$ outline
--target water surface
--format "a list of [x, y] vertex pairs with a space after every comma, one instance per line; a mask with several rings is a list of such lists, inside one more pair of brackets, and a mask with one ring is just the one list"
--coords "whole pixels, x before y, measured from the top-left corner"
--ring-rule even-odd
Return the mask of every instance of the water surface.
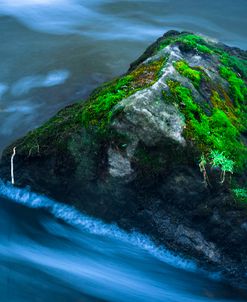
[[[130, 62], [137, 58], [148, 45], [168, 30], [172, 29], [192, 31], [210, 36], [223, 42], [246, 49], [247, 18], [247, 0], [232, 1], [228, 0], [152, 0], [115, 1], [108, 0], [0, 0], [0, 153], [5, 146], [31, 129], [38, 126], [67, 104], [87, 97], [91, 90], [103, 82], [126, 71]], [[149, 239], [138, 233], [127, 234], [113, 226], [106, 225], [101, 222], [78, 213], [73, 209], [56, 203], [43, 196], [34, 195], [25, 190], [18, 190], [0, 183], [0, 296], [2, 302], [29, 302], [44, 301], [75, 302], [100, 301], [127, 302], [131, 301], [150, 302], [234, 302], [247, 300], [242, 292], [234, 290], [214, 279], [210, 279], [192, 263], [179, 258], [162, 249], [155, 247]]]
[[2, 302], [34, 302], [39, 301], [52, 302], [93, 301], [127, 302], [131, 301], [140, 302], [211, 302], [241, 302], [246, 301], [247, 295], [219, 282], [219, 275], [209, 275], [205, 272], [200, 271], [193, 262], [184, 260], [172, 254], [163, 248], [155, 246], [150, 239], [136, 232], [128, 233], [122, 231], [114, 225], [107, 225], [100, 221], [79, 213], [73, 208], [53, 201], [43, 196], [31, 193], [27, 190], [16, 189], [5, 185], [0, 181], [0, 230], [0, 294]]

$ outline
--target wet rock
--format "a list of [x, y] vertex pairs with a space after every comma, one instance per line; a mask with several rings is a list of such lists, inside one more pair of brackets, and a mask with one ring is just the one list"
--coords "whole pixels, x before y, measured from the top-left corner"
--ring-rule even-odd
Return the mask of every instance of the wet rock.
[[220, 271], [227, 280], [242, 287], [247, 287], [247, 254], [246, 227], [247, 207], [232, 195], [233, 185], [239, 188], [246, 186], [247, 175], [246, 170], [247, 149], [246, 145], [247, 109], [246, 66], [246, 52], [220, 44], [205, 38], [189, 33], [172, 31], [167, 33], [148, 48], [142, 56], [132, 64], [127, 73], [93, 91], [86, 102], [80, 102], [65, 108], [43, 126], [32, 131], [4, 151], [0, 167], [0, 177], [6, 180], [10, 180], [10, 163], [13, 147], [16, 147], [15, 170], [16, 186], [30, 186], [32, 190], [46, 194], [55, 199], [75, 205], [80, 210], [110, 222], [114, 222], [128, 230], [136, 229], [150, 236], [158, 244], [164, 245], [175, 253], [195, 260], [201, 267], [213, 271]]

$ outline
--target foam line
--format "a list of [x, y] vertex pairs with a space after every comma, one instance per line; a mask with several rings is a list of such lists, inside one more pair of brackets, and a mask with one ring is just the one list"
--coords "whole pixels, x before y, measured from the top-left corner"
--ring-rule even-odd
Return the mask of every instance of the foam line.
[[27, 189], [21, 189], [5, 183], [0, 178], [0, 196], [8, 199], [12, 201], [26, 206], [30, 208], [41, 208], [46, 210], [57, 218], [77, 228], [92, 234], [100, 235], [119, 240], [132, 244], [146, 251], [160, 260], [171, 266], [192, 272], [198, 271], [199, 269], [195, 263], [191, 261], [183, 259], [180, 257], [173, 254], [164, 248], [156, 246], [149, 237], [141, 234], [135, 231], [128, 233], [122, 230], [114, 224], [107, 224], [98, 219], [90, 217], [80, 212], [73, 207], [65, 204], [56, 202], [45, 196], [34, 193]]

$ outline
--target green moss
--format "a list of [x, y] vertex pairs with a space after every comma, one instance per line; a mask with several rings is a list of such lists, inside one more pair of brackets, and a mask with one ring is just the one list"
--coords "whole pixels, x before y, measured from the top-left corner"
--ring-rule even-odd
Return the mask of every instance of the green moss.
[[[247, 79], [247, 64], [246, 60], [230, 54], [221, 46], [210, 42], [206, 42], [203, 38], [197, 35], [183, 33], [175, 36], [169, 37], [162, 41], [156, 51], [158, 51], [162, 49], [171, 44], [180, 44], [184, 51], [189, 51], [193, 50], [201, 53], [202, 54], [209, 54], [218, 56], [219, 62], [223, 65], [220, 69], [221, 74], [229, 83], [232, 94], [236, 102], [243, 100], [246, 95], [246, 84], [241, 77]], [[182, 72], [184, 72], [183, 69], [187, 66], [181, 64]], [[193, 75], [191, 79], [188, 75], [187, 77], [193, 81]]]
[[244, 78], [247, 78], [247, 64], [246, 60], [241, 59], [235, 56], [230, 55], [227, 53], [222, 51], [220, 59], [221, 62], [225, 67], [232, 68]]
[[229, 88], [233, 98], [237, 106], [241, 106], [239, 105], [244, 102], [246, 97], [247, 97], [247, 90], [245, 82], [234, 73], [231, 69], [224, 66], [221, 66], [220, 69], [220, 74], [223, 78], [227, 80], [229, 84]]
[[207, 54], [211, 54], [213, 52], [206, 44], [205, 40], [201, 37], [196, 35], [190, 34], [183, 37], [181, 37], [179, 41], [185, 45], [185, 46], [188, 50], [192, 50], [194, 49], [198, 51], [199, 52]]
[[193, 50], [206, 54], [212, 54], [213, 52], [208, 46], [204, 39], [201, 37], [196, 35], [190, 34], [180, 34], [182, 35], [171, 37], [170, 37], [161, 42], [161, 43], [158, 48], [158, 50], [160, 50], [164, 48], [173, 43], [178, 43], [182, 44], [183, 48], [188, 51]]
[[224, 89], [220, 89], [224, 95], [224, 98], [220, 97], [219, 92], [215, 90], [212, 90], [210, 101], [214, 108], [217, 108], [223, 110], [226, 114], [231, 115], [232, 115], [232, 119], [236, 118], [235, 113], [235, 108], [230, 98], [226, 93]]
[[181, 105], [185, 105], [185, 107], [182, 107], [182, 111], [186, 111], [186, 112], [189, 116], [189, 117], [193, 118], [194, 114], [194, 112], [198, 112], [198, 106], [193, 100], [191, 92], [189, 89], [183, 86], [179, 83], [171, 80], [170, 79], [167, 83], [172, 93], [175, 97], [176, 102], [177, 101], [181, 109]]
[[160, 72], [165, 63], [168, 58], [161, 58], [160, 60], [152, 62], [147, 65], [141, 65], [135, 70], [129, 74], [121, 78], [111, 82], [105, 85], [90, 97], [85, 106], [82, 115], [82, 121], [85, 127], [92, 127], [96, 126], [98, 131], [102, 133], [107, 132], [109, 123], [111, 119], [112, 115], [112, 108], [123, 99], [133, 94], [137, 91], [146, 87], [150, 86], [156, 82], [160, 75]]
[[182, 75], [187, 78], [191, 80], [195, 87], [197, 88], [200, 86], [201, 78], [201, 71], [199, 71], [190, 67], [187, 62], [183, 61], [177, 61], [174, 65], [177, 71]]
[[67, 149], [67, 142], [70, 137], [75, 133], [75, 131], [80, 129], [81, 125], [81, 121], [82, 103], [78, 103], [67, 107], [62, 110], [54, 117], [47, 122], [42, 126], [28, 133], [23, 140], [22, 139], [17, 148], [18, 154], [23, 153], [27, 156], [45, 155], [46, 154], [53, 151], [56, 152], [61, 152]]
[[[246, 131], [247, 127], [247, 88], [246, 84], [247, 76], [247, 64], [246, 60], [240, 57], [232, 55], [225, 47], [211, 42], [206, 42], [201, 36], [183, 33], [175, 36], [169, 37], [162, 42], [161, 43], [158, 49], [159, 50], [170, 44], [175, 43], [181, 44], [184, 50], [196, 50], [202, 54], [204, 53], [214, 55], [214, 60], [217, 58], [220, 66], [219, 73], [229, 84], [229, 94], [225, 88], [221, 87], [216, 83], [212, 83], [203, 72], [190, 67], [186, 62], [182, 61], [175, 63], [176, 69], [184, 76], [191, 80], [191, 81], [197, 89], [205, 76], [206, 81], [204, 81], [208, 87], [212, 91], [211, 104], [205, 101], [204, 109], [206, 108], [206, 104], [210, 104], [209, 112], [213, 107], [223, 111], [227, 116], [232, 124], [240, 131]], [[221, 96], [219, 98], [219, 92]]]
[[82, 114], [82, 121], [85, 126], [94, 125], [98, 125], [99, 121], [103, 121], [101, 124], [102, 129], [109, 121], [111, 116], [111, 109], [122, 99], [129, 95], [130, 91], [129, 87], [134, 77], [129, 75], [118, 80], [112, 85], [103, 89], [96, 97], [95, 101], [90, 100], [84, 110]]
[[[247, 63], [246, 59], [230, 54], [230, 52], [222, 46], [214, 43], [206, 41], [201, 37], [197, 35], [185, 33], [181, 33], [181, 34], [169, 37], [168, 37], [161, 42], [157, 48], [157, 51], [161, 50], [169, 45], [173, 44], [177, 44], [181, 46], [183, 51], [196, 51], [202, 54], [208, 54], [217, 56], [219, 61], [227, 70], [222, 69], [222, 75], [228, 80], [229, 78], [230, 82], [229, 83], [231, 87], [233, 95], [238, 99], [244, 99], [241, 95], [241, 89], [239, 89], [239, 86], [243, 86], [243, 82], [241, 82], [241, 78], [247, 79]], [[233, 72], [233, 74], [229, 75], [229, 71]]]
[[232, 190], [235, 198], [236, 198], [237, 201], [244, 202], [246, 203], [247, 201], [247, 189], [245, 188], [237, 188]]
[[247, 153], [246, 147], [240, 140], [240, 133], [238, 129], [234, 124], [231, 119], [223, 110], [216, 108], [213, 109], [210, 115], [206, 115], [202, 107], [194, 101], [191, 91], [187, 88], [183, 87], [180, 83], [169, 80], [168, 85], [175, 101], [178, 105], [185, 118], [186, 123], [185, 136], [196, 144], [199, 150], [203, 153], [209, 156], [212, 150], [214, 150], [220, 154], [222, 154], [230, 160], [234, 162], [237, 169], [243, 168], [246, 163]]

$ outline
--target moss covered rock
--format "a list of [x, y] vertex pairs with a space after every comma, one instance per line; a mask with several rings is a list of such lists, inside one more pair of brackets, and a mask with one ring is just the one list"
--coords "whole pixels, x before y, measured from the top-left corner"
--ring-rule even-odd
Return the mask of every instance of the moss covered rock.
[[10, 162], [13, 147], [16, 147], [15, 168], [16, 184], [23, 186], [30, 185], [32, 189], [62, 201], [71, 203], [89, 214], [114, 222], [127, 229], [137, 228], [153, 237], [159, 243], [164, 244], [170, 249], [187, 257], [191, 257], [206, 268], [219, 270], [230, 280], [246, 287], [247, 253], [246, 231], [247, 213], [245, 204], [246, 198], [247, 130], [247, 53], [238, 49], [225, 46], [214, 41], [191, 33], [171, 31], [167, 33], [148, 48], [142, 56], [132, 64], [126, 74], [107, 83], [92, 92], [88, 99], [65, 108], [40, 128], [34, 130], [5, 150], [0, 169], [1, 177], [9, 180]]

